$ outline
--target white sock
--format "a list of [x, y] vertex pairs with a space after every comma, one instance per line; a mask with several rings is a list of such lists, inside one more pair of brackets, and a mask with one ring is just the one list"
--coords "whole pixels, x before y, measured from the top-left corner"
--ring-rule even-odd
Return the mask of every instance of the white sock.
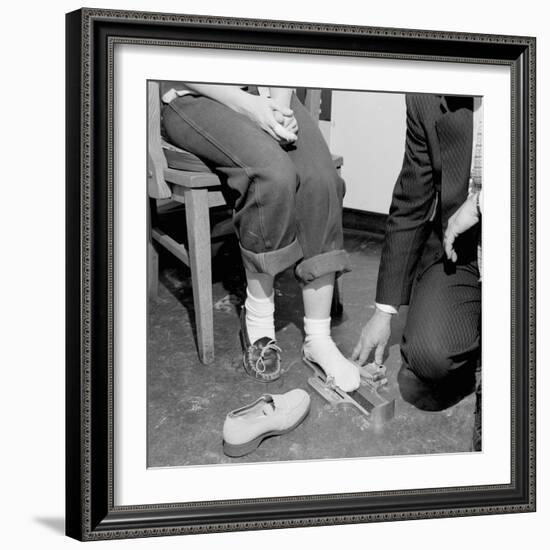
[[304, 328], [306, 336], [304, 343], [304, 351], [306, 358], [314, 361], [324, 370], [327, 375], [334, 378], [334, 383], [346, 392], [352, 391], [358, 388], [360, 383], [360, 375], [358, 367], [343, 356], [332, 339], [330, 333], [330, 317], [326, 319], [309, 319], [304, 316]]
[[274, 292], [269, 298], [261, 299], [257, 298], [251, 295], [247, 287], [247, 297], [245, 301], [245, 316], [248, 335], [250, 342], [254, 343], [261, 338], [268, 337], [275, 340], [274, 313]]

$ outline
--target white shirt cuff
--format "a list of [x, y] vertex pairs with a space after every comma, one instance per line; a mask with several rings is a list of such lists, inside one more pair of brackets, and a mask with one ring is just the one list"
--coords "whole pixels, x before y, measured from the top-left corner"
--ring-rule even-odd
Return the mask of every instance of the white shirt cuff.
[[398, 309], [393, 306], [386, 304], [380, 304], [375, 302], [375, 307], [383, 312], [388, 313], [393, 315], [398, 313]]

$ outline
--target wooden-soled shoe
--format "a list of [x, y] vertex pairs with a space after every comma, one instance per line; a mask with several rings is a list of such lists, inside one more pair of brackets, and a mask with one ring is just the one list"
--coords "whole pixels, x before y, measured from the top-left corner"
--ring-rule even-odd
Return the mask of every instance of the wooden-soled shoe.
[[226, 417], [223, 428], [223, 450], [226, 455], [232, 457], [239, 457], [250, 453], [256, 449], [265, 438], [286, 434], [296, 428], [306, 417], [310, 408], [310, 398], [308, 393], [301, 389], [294, 389], [284, 394], [280, 395], [265, 394], [252, 403], [230, 412]]
[[275, 340], [268, 337], [264, 337], [259, 339], [253, 343], [250, 342], [246, 325], [245, 310], [243, 306], [240, 315], [240, 336], [243, 358], [243, 364], [245, 372], [254, 379], [264, 382], [271, 382], [276, 380], [280, 377], [281, 371], [281, 362], [280, 355], [282, 350], [277, 344]]

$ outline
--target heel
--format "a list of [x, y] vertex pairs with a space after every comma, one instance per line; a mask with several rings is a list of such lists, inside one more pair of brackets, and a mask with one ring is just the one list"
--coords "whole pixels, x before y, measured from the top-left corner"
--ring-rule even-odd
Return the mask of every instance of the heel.
[[224, 440], [223, 443], [223, 453], [230, 457], [235, 458], [244, 456], [252, 452], [258, 448], [263, 438], [261, 436], [249, 442], [238, 445], [229, 443]]

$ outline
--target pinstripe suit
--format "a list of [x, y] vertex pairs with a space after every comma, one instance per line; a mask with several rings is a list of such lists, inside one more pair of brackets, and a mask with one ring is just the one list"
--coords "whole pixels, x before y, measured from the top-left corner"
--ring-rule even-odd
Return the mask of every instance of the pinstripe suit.
[[421, 383], [436, 384], [440, 387], [450, 381], [453, 391], [464, 384], [463, 393], [471, 392], [473, 381], [473, 366], [479, 355], [481, 290], [477, 265], [477, 242], [479, 227], [474, 227], [460, 236], [455, 245], [459, 259], [456, 265], [445, 260], [442, 239], [449, 218], [467, 198], [472, 154], [472, 98], [427, 95], [407, 95], [407, 133], [403, 166], [395, 186], [388, 220], [378, 279], [376, 302], [396, 306], [410, 304], [401, 349], [404, 364], [399, 379], [407, 381], [405, 393], [413, 386], [422, 394]]

